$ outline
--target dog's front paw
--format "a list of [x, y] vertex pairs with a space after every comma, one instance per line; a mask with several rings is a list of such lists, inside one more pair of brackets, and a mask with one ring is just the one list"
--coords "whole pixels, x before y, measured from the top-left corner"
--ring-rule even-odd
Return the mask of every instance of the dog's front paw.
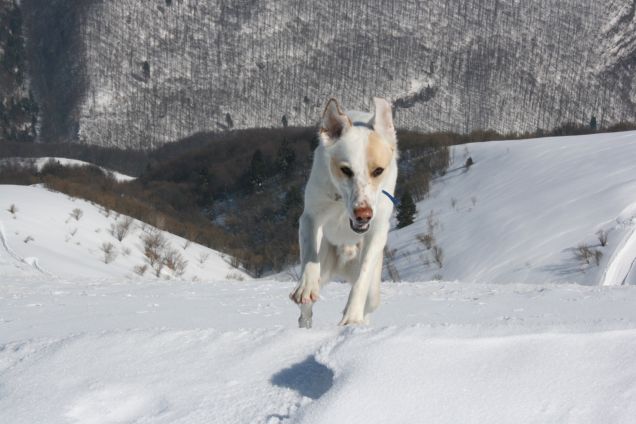
[[320, 264], [311, 262], [306, 264], [301, 278], [298, 285], [290, 295], [291, 300], [298, 304], [305, 304], [317, 301], [319, 297], [320, 284]]
[[363, 312], [349, 311], [345, 311], [343, 317], [339, 323], [340, 326], [353, 325], [362, 325], [368, 323], [364, 316]]

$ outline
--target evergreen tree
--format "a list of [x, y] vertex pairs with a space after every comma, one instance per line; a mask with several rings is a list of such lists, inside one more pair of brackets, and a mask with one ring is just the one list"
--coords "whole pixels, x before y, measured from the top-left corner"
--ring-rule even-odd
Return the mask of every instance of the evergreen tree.
[[250, 186], [257, 191], [261, 191], [264, 182], [267, 176], [267, 163], [263, 154], [259, 148], [253, 154], [247, 176]]
[[283, 205], [283, 209], [286, 216], [289, 221], [295, 225], [297, 225], [301, 214], [303, 209], [303, 194], [299, 186], [293, 186], [286, 192]]
[[281, 121], [284, 128], [287, 128], [288, 126], [288, 119], [286, 115], [283, 115], [282, 119]]
[[595, 116], [593, 115], [592, 115], [590, 123], [590, 128], [595, 131], [597, 130], [597, 120]]
[[414, 222], [414, 218], [417, 211], [416, 206], [410, 193], [407, 189], [403, 194], [397, 207], [397, 228], [402, 228], [411, 224]]
[[282, 171], [285, 176], [289, 176], [293, 169], [296, 157], [295, 151], [290, 147], [288, 140], [284, 138], [278, 150], [277, 155], [276, 161], [278, 168]]
[[142, 70], [144, 79], [146, 80], [150, 79], [150, 65], [148, 61], [144, 61], [142, 65]]
[[231, 117], [230, 113], [227, 113], [225, 118], [226, 120], [227, 127], [228, 129], [232, 129], [234, 125], [233, 121]]

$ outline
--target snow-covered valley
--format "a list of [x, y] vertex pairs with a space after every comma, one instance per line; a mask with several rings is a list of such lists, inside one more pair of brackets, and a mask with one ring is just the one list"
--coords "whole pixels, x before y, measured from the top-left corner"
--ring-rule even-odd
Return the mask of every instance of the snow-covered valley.
[[[636, 415], [636, 287], [631, 284], [631, 264], [636, 255], [632, 233], [633, 205], [636, 200], [636, 132], [561, 138], [476, 144], [453, 148], [458, 169], [468, 153], [476, 163], [468, 170], [451, 170], [433, 184], [431, 195], [418, 204], [419, 215], [413, 225], [389, 234], [396, 269], [405, 282], [382, 284], [382, 301], [369, 326], [344, 328], [336, 326], [348, 294], [348, 286], [335, 282], [324, 289], [314, 311], [314, 329], [296, 329], [297, 307], [286, 298], [295, 283], [286, 278], [253, 280], [232, 268], [221, 254], [168, 234], [163, 235], [189, 263], [180, 276], [169, 269], [139, 275], [133, 269], [144, 262], [142, 236], [152, 230], [137, 222], [120, 243], [109, 230], [124, 219], [88, 203], [37, 187], [0, 186], [0, 422], [21, 423], [403, 423], [631, 423]], [[440, 268], [418, 235], [428, 232], [428, 215], [434, 210], [433, 236], [445, 255]], [[573, 252], [582, 242], [603, 252], [598, 262], [577, 259]], [[111, 241], [119, 254], [107, 264], [101, 245]], [[597, 230], [607, 230], [606, 246], [597, 245]], [[72, 214], [74, 208], [84, 211], [78, 220]]]

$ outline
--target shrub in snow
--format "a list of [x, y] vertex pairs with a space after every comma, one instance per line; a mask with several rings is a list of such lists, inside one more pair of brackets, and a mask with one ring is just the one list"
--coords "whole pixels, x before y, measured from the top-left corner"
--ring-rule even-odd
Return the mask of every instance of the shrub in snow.
[[433, 235], [435, 230], [439, 225], [439, 222], [433, 210], [431, 210], [429, 214], [427, 216], [427, 222], [428, 234], [429, 234]]
[[148, 265], [146, 264], [142, 264], [144, 265], [138, 265], [133, 268], [134, 272], [139, 275], [142, 276], [144, 275], [148, 268]]
[[110, 231], [111, 235], [121, 242], [129, 233], [132, 227], [134, 220], [130, 217], [126, 216], [126, 217], [111, 224]]
[[200, 264], [203, 265], [209, 258], [211, 253], [202, 251], [202, 252], [199, 253], [198, 258]]
[[441, 268], [443, 267], [444, 254], [442, 248], [438, 246], [435, 246], [432, 248], [433, 258], [438, 267]]
[[230, 280], [243, 281], [244, 281], [244, 276], [236, 272], [231, 272], [226, 275], [226, 279]]
[[600, 229], [596, 234], [600, 244], [603, 247], [607, 245], [608, 237], [608, 232], [605, 230]]
[[141, 236], [144, 250], [144, 254], [150, 265], [153, 269], [159, 262], [163, 267], [162, 261], [163, 255], [167, 242], [164, 236], [158, 231], [149, 231]]
[[602, 258], [603, 254], [600, 250], [596, 249], [591, 249], [588, 245], [584, 244], [580, 244], [575, 250], [574, 252], [576, 259], [580, 261], [583, 265], [587, 265], [591, 264], [593, 260], [598, 267]]
[[384, 262], [384, 266], [389, 277], [394, 283], [400, 281], [400, 276], [398, 270], [394, 264], [396, 249], [391, 249], [387, 246], [385, 246], [384, 251], [384, 256], [385, 260]]
[[34, 241], [34, 238], [32, 236], [28, 236], [24, 239], [24, 243], [27, 244], [29, 243], [27, 242]]
[[83, 211], [81, 209], [77, 208], [76, 208], [72, 210], [69, 215], [77, 221], [79, 221], [83, 215]]
[[103, 252], [104, 256], [104, 263], [108, 264], [111, 262], [116, 258], [117, 254], [115, 250], [115, 246], [111, 243], [109, 242], [105, 242], [100, 246], [100, 250]]
[[594, 251], [594, 258], [596, 266], [599, 266], [602, 258], [603, 254], [600, 250], [596, 249]]
[[174, 273], [174, 275], [179, 277], [183, 275], [187, 266], [187, 262], [177, 250], [170, 248], [165, 250], [163, 257], [163, 264]]
[[433, 234], [431, 233], [421, 233], [416, 236], [417, 239], [425, 246], [427, 250], [430, 250], [435, 243], [435, 238]]
[[6, 210], [9, 211], [13, 216], [14, 214], [14, 217], [18, 210], [17, 206], [15, 204], [11, 204], [9, 208]]

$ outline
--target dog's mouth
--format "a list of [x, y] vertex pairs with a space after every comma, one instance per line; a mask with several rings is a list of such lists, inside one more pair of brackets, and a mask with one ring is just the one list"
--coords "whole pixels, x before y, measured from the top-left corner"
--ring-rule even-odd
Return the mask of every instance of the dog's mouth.
[[370, 225], [369, 222], [368, 222], [361, 224], [354, 223], [354, 221], [350, 219], [350, 226], [353, 231], [359, 234], [366, 233], [364, 232], [368, 231]]

